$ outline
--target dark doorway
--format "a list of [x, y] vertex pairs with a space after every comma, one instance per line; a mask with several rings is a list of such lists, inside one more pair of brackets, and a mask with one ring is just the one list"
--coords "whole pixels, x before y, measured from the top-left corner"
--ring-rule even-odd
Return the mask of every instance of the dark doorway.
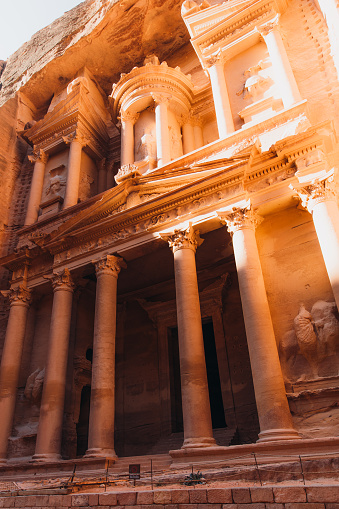
[[[212, 318], [207, 318], [202, 322], [204, 344], [209, 394], [212, 422], [213, 429], [226, 427], [220, 380], [214, 332]], [[171, 419], [172, 433], [183, 431], [182, 401], [181, 396], [180, 369], [179, 358], [178, 327], [168, 329], [168, 337], [169, 357], [170, 379], [171, 407]]]
[[89, 420], [90, 404], [91, 388], [88, 384], [82, 388], [81, 397], [79, 420], [76, 427], [77, 437], [77, 456], [82, 456], [86, 453], [88, 446], [88, 438]]

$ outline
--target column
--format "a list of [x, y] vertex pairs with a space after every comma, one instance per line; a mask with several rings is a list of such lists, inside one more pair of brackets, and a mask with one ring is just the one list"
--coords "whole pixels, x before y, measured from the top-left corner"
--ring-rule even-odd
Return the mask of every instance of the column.
[[272, 21], [256, 28], [257, 30], [263, 38], [266, 44], [272, 64], [275, 76], [275, 83], [279, 88], [284, 107], [287, 108], [300, 101], [301, 99], [300, 93], [285, 49], [279, 29], [279, 14]]
[[210, 406], [203, 337], [195, 258], [196, 247], [201, 244], [201, 240], [191, 227], [186, 230], [175, 230], [173, 235], [163, 236], [169, 243], [174, 255], [177, 317], [179, 341], [179, 347], [184, 433], [184, 439], [183, 448], [195, 448], [206, 447], [215, 445], [212, 429]]
[[169, 132], [168, 110], [168, 106], [172, 96], [161, 94], [151, 93], [152, 97], [155, 103], [156, 133], [158, 167], [160, 167], [170, 162], [171, 160], [171, 152]]
[[202, 123], [200, 119], [199, 118], [195, 118], [193, 122], [194, 122], [194, 130], [195, 148], [197, 149], [203, 146], [204, 144], [202, 127]]
[[68, 164], [67, 178], [65, 195], [64, 202], [64, 209], [75, 205], [78, 203], [80, 178], [82, 149], [88, 144], [88, 140], [78, 132], [77, 132], [67, 137], [63, 137], [64, 142], [70, 145]]
[[192, 123], [192, 119], [190, 115], [186, 115], [188, 116], [183, 117], [182, 122], [183, 147], [183, 149], [184, 154], [190, 153], [190, 152], [194, 151], [196, 147], [195, 145], [194, 132], [194, 128]]
[[134, 125], [138, 118], [138, 116], [128, 112], [120, 111], [121, 131], [121, 166], [133, 164], [135, 159], [134, 156]]
[[17, 288], [1, 293], [9, 298], [10, 302], [10, 310], [3, 351], [1, 360], [0, 375], [0, 413], [1, 417], [0, 436], [0, 464], [5, 463], [6, 461], [8, 439], [11, 433], [13, 422], [19, 377], [28, 310], [31, 300], [31, 292], [24, 286], [22, 285]]
[[73, 294], [74, 287], [69, 270], [67, 268], [61, 273], [46, 277], [51, 280], [54, 294], [49, 337], [48, 352], [40, 412], [39, 424], [37, 438], [35, 453], [32, 460], [43, 461], [56, 461], [60, 459], [61, 444], [65, 394], [69, 341]]
[[91, 398], [89, 424], [88, 449], [85, 457], [98, 457], [115, 458], [114, 441], [115, 395], [115, 348], [116, 328], [117, 282], [119, 272], [124, 265], [123, 259], [115, 256], [109, 255], [95, 264], [97, 280], [95, 313], [91, 393]]
[[106, 159], [103, 159], [99, 162], [98, 167], [98, 194], [103, 192], [107, 189], [106, 184], [107, 186], [107, 176], [106, 163]]
[[313, 180], [311, 184], [295, 189], [301, 200], [302, 206], [306, 208], [312, 215], [313, 221], [332, 289], [338, 310], [339, 308], [339, 212], [337, 203], [334, 179], [333, 175], [326, 178]]
[[107, 170], [106, 177], [107, 175], [106, 188], [107, 190], [112, 188], [113, 186], [114, 188], [114, 172], [115, 166], [117, 166], [115, 162], [111, 161], [108, 165], [107, 163]]
[[32, 224], [37, 221], [42, 195], [46, 164], [48, 159], [48, 157], [43, 150], [40, 149], [28, 157], [30, 161], [35, 163], [33, 173], [26, 216], [25, 221], [25, 226]]
[[224, 138], [233, 132], [234, 132], [234, 124], [225, 77], [223, 60], [221, 56], [218, 55], [211, 58], [206, 61], [211, 82], [213, 96], [219, 134], [219, 138]]
[[294, 429], [287, 399], [268, 302], [264, 282], [255, 235], [255, 227], [258, 221], [253, 212], [247, 208], [234, 210], [232, 212], [220, 214], [233, 238], [233, 245], [248, 346], [257, 408], [260, 426], [259, 441], [287, 440], [300, 438], [298, 434]]

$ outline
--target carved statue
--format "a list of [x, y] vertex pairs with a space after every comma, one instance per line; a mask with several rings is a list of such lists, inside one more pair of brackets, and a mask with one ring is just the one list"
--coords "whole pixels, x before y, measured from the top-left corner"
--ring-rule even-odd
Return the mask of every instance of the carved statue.
[[42, 391], [45, 374], [45, 369], [40, 370], [38, 367], [27, 379], [25, 388], [24, 393], [25, 398], [34, 402], [39, 400], [42, 394]]
[[66, 178], [61, 175], [56, 175], [52, 177], [51, 176], [48, 187], [47, 187], [45, 192], [46, 196], [50, 197], [51, 198], [54, 196], [63, 196], [64, 192], [63, 192], [66, 185]]
[[138, 151], [141, 155], [142, 160], [143, 159], [147, 159], [145, 158], [150, 157], [156, 159], [157, 154], [156, 153], [156, 141], [151, 130], [147, 127], [144, 131], [144, 133], [141, 138], [138, 147]]
[[280, 341], [279, 350], [283, 372], [286, 379], [290, 381], [313, 379], [320, 377], [334, 376], [339, 374], [339, 322], [337, 318], [337, 309], [334, 302], [317, 301], [313, 306], [310, 313], [302, 303], [299, 312], [294, 321], [294, 329], [287, 332]]

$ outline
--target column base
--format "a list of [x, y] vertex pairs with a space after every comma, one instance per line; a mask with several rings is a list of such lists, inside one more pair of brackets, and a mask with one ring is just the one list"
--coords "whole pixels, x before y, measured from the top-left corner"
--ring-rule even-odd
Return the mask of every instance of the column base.
[[196, 438], [189, 438], [185, 439], [181, 449], [190, 449], [194, 448], [194, 449], [198, 448], [215, 447], [216, 445], [215, 439], [212, 437], [200, 437]]
[[117, 459], [117, 456], [114, 449], [93, 448], [87, 450], [85, 455], [83, 456], [86, 458], [100, 458], [113, 459]]
[[301, 438], [301, 437], [297, 431], [292, 428], [288, 429], [289, 428], [285, 429], [272, 429], [263, 431], [258, 434], [259, 438], [257, 442], [257, 443], [273, 441], [290, 440], [302, 439]]
[[44, 454], [37, 454], [33, 455], [31, 462], [39, 462], [43, 463], [52, 462], [57, 462], [61, 460], [62, 458], [60, 454], [54, 453], [48, 453]]

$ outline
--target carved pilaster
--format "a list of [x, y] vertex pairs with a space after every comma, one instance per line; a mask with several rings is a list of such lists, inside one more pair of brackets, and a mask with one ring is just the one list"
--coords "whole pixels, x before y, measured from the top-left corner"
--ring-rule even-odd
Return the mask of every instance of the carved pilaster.
[[117, 278], [122, 268], [126, 268], [126, 264], [122, 258], [112, 255], [108, 255], [98, 261], [91, 262], [95, 265], [95, 269], [97, 277], [103, 274], [110, 275]]
[[9, 299], [11, 307], [13, 305], [20, 305], [29, 307], [32, 301], [32, 293], [29, 289], [22, 285], [19, 285], [19, 286], [15, 288], [11, 288], [10, 290], [2, 291], [1, 290], [1, 294], [5, 297]]
[[226, 212], [219, 212], [218, 215], [221, 220], [226, 226], [228, 231], [232, 236], [235, 232], [245, 228], [249, 228], [254, 230], [262, 221], [264, 219], [262, 218], [254, 212], [250, 205], [245, 206], [247, 207], [241, 208], [233, 208], [232, 211]]
[[198, 246], [199, 246], [203, 243], [203, 239], [200, 238], [198, 229], [196, 231], [190, 226], [186, 229], [180, 229], [176, 230], [171, 234], [161, 234], [161, 237], [168, 242], [168, 243], [174, 254], [177, 250], [184, 249], [190, 249], [195, 252]]
[[303, 187], [294, 188], [292, 185], [290, 187], [297, 193], [299, 197], [301, 202], [301, 206], [305, 208], [308, 212], [312, 213], [315, 206], [320, 203], [328, 200], [335, 201], [337, 192], [335, 188], [334, 177], [332, 174], [331, 176], [323, 179], [317, 179], [313, 180], [310, 184]]
[[48, 155], [41, 149], [36, 149], [38, 150], [34, 150], [32, 155], [29, 155], [28, 158], [31, 163], [37, 163], [35, 162], [40, 161], [45, 164], [46, 164], [48, 160]]
[[53, 275], [45, 275], [44, 278], [50, 280], [52, 285], [53, 289], [54, 292], [60, 290], [65, 290], [73, 292], [75, 286], [71, 276], [71, 274], [68, 268], [66, 268], [62, 271], [57, 273], [53, 273]]

